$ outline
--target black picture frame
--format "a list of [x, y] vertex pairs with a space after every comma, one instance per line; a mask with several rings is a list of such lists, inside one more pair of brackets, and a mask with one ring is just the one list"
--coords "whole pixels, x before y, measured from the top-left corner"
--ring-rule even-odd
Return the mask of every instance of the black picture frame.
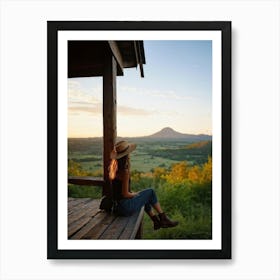
[[[47, 26], [47, 61], [48, 65], [47, 74], [47, 86], [48, 98], [47, 102], [48, 122], [48, 161], [47, 165], [48, 171], [47, 214], [47, 258], [50, 259], [231, 259], [231, 21], [203, 21], [167, 22], [145, 21], [141, 22], [127, 21], [118, 22], [106, 21], [48, 21]], [[221, 114], [222, 118], [221, 123], [221, 129], [222, 133], [221, 140], [222, 169], [221, 173], [222, 191], [221, 243], [221, 249], [217, 250], [208, 249], [186, 250], [167, 249], [159, 250], [132, 250], [128, 249], [120, 250], [107, 249], [103, 250], [58, 249], [58, 142], [58, 36], [58, 32], [69, 30], [97, 30], [101, 31], [112, 30], [141, 30], [145, 31], [154, 30], [170, 31], [187, 30], [201, 31], [216, 30], [221, 31], [222, 57], [222, 77], [221, 81], [222, 103]]]

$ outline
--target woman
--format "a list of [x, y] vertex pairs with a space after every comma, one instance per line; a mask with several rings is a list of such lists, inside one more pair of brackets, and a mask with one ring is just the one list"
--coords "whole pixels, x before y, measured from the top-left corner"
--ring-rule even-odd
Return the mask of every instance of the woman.
[[[166, 215], [161, 208], [156, 195], [153, 189], [149, 188], [139, 192], [131, 192], [130, 185], [130, 153], [135, 150], [136, 146], [135, 144], [129, 143], [126, 141], [120, 141], [115, 145], [114, 149], [111, 154], [111, 163], [109, 169], [109, 176], [112, 184], [114, 199], [117, 203], [117, 212], [119, 215], [128, 216], [139, 210], [144, 206], [145, 211], [149, 216], [153, 222], [155, 230], [162, 228], [173, 227], [178, 225], [178, 221], [171, 221]], [[157, 211], [158, 215], [155, 215], [152, 208], [153, 208]]]

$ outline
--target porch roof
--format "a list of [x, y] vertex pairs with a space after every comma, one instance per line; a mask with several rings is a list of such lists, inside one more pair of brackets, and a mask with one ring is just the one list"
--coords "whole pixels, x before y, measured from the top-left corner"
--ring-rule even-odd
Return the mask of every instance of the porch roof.
[[114, 56], [117, 62], [117, 75], [122, 77], [124, 68], [130, 68], [139, 66], [141, 77], [144, 77], [143, 63], [144, 65], [146, 63], [145, 58], [144, 45], [143, 41], [68, 41], [68, 78], [81, 77], [85, 77], [102, 76], [104, 72], [104, 68], [106, 67], [106, 59], [109, 57]]

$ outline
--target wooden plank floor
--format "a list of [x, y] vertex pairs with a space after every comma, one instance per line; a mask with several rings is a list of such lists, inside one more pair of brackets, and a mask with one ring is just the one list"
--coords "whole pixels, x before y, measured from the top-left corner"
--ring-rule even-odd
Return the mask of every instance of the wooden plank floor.
[[129, 217], [123, 217], [113, 214], [109, 214], [99, 209], [100, 201], [99, 199], [83, 198], [68, 198], [68, 239], [133, 239], [136, 237], [138, 229], [141, 228], [141, 224], [143, 216], [143, 209], [134, 215]]

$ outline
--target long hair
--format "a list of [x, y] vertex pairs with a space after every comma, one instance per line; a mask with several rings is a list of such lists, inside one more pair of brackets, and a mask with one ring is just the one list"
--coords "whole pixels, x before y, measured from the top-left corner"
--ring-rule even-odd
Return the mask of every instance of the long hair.
[[109, 167], [109, 178], [110, 180], [114, 180], [116, 177], [117, 173], [123, 171], [127, 169], [129, 169], [129, 160], [128, 155], [125, 156], [119, 159], [112, 159], [110, 164]]

